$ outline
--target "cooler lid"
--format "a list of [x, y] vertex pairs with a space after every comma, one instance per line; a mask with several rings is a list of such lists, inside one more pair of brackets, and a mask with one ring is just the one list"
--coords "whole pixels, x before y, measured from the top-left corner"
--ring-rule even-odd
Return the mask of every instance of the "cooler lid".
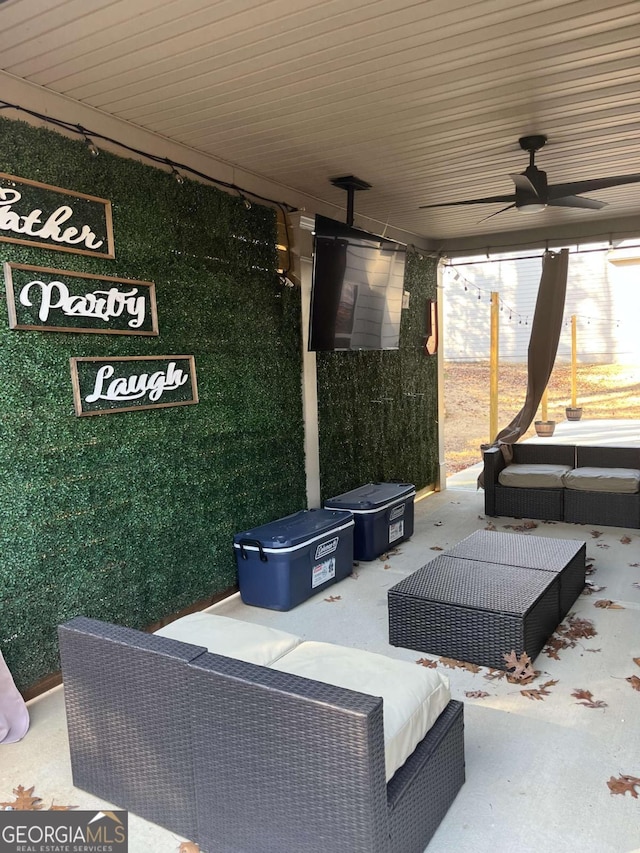
[[369, 483], [350, 491], [325, 501], [325, 507], [331, 507], [356, 511], [378, 509], [396, 500], [415, 495], [415, 485], [406, 483]]
[[264, 548], [271, 549], [285, 549], [295, 547], [308, 541], [321, 536], [336, 529], [353, 525], [353, 514], [349, 511], [334, 509], [319, 509], [303, 510], [282, 518], [234, 535], [234, 544], [239, 545], [241, 541], [249, 539], [259, 541]]

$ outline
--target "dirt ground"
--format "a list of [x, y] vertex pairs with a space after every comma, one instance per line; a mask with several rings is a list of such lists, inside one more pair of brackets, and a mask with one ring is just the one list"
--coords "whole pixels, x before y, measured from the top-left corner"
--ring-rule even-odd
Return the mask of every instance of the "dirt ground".
[[[489, 442], [489, 403], [490, 371], [488, 362], [459, 363], [447, 362], [444, 371], [445, 421], [444, 425], [445, 453], [448, 474], [452, 474], [481, 461], [480, 445]], [[640, 367], [626, 365], [578, 364], [577, 369], [577, 406], [583, 406], [583, 419], [640, 419]], [[498, 431], [506, 426], [520, 409], [525, 399], [527, 382], [527, 364], [502, 363], [499, 370], [498, 393]], [[571, 405], [571, 364], [556, 364], [549, 383], [547, 419], [559, 421], [566, 420], [565, 407]], [[533, 424], [525, 437], [535, 435]], [[535, 419], [541, 419], [540, 407]]]

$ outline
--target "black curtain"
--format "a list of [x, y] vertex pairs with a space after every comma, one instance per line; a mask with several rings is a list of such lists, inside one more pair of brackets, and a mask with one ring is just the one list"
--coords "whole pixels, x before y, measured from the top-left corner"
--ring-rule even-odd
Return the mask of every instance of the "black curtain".
[[[542, 271], [533, 320], [528, 351], [528, 382], [525, 400], [523, 406], [510, 423], [498, 433], [491, 445], [484, 446], [483, 450], [489, 447], [500, 446], [508, 462], [512, 457], [511, 446], [527, 431], [534, 417], [554, 366], [562, 325], [566, 292], [569, 250], [563, 249], [558, 253], [548, 251], [543, 255]], [[483, 485], [483, 473], [478, 480], [479, 487]]]

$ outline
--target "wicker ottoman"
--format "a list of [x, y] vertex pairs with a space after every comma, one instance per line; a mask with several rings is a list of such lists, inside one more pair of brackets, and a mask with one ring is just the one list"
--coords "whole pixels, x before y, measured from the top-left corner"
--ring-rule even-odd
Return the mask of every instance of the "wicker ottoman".
[[582, 541], [558, 539], [481, 530], [472, 534], [444, 553], [451, 556], [510, 566], [516, 566], [552, 572], [559, 576], [560, 589], [559, 598], [560, 603], [559, 622], [565, 617], [585, 586], [586, 550], [586, 543]]
[[519, 657], [525, 651], [533, 661], [558, 624], [559, 604], [559, 575], [552, 572], [466, 559], [443, 554], [388, 590], [389, 628], [389, 644], [498, 669], [506, 668], [504, 655], [514, 650]]

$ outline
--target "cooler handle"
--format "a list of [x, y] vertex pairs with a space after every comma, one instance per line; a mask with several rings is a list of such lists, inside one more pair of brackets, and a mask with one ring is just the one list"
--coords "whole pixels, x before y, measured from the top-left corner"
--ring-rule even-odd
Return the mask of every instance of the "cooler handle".
[[264, 562], [268, 562], [268, 558], [264, 552], [262, 544], [259, 540], [249, 539], [243, 539], [239, 541], [241, 558], [246, 561], [248, 558], [243, 546], [246, 545], [250, 545], [257, 546], [259, 553], [259, 557], [260, 561]]

